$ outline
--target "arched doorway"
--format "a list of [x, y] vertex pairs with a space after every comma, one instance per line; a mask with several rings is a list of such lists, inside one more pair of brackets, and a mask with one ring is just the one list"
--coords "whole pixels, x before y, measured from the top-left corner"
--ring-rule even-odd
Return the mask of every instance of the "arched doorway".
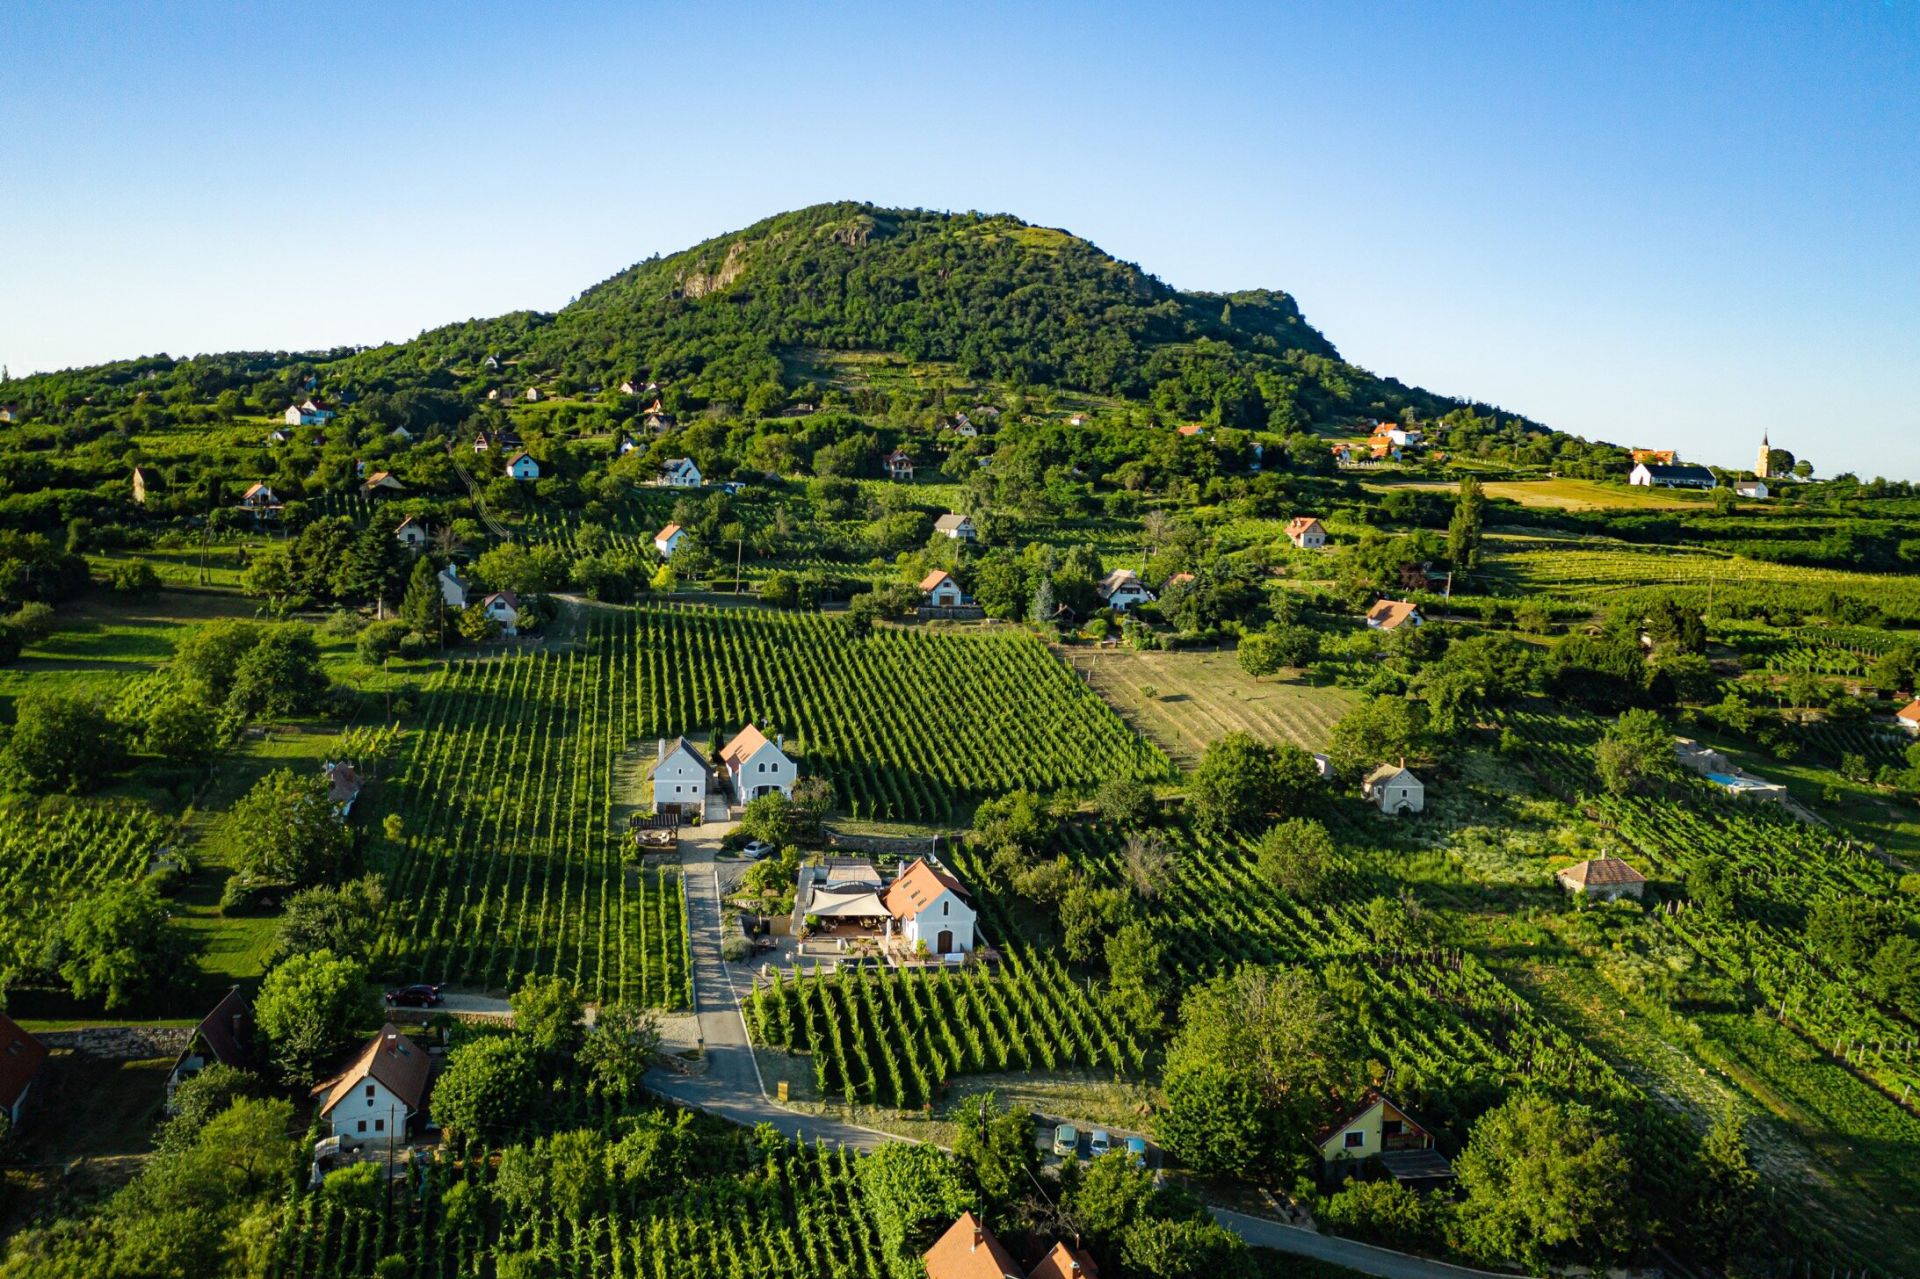
[[941, 930], [937, 937], [936, 953], [944, 955], [953, 952], [953, 934], [951, 930]]

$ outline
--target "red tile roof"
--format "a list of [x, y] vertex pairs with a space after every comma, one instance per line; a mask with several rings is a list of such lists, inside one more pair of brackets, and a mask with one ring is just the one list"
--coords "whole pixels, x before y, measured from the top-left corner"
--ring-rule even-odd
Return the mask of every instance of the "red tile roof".
[[1581, 886], [1610, 886], [1626, 884], [1644, 883], [1646, 877], [1621, 858], [1608, 856], [1579, 862], [1558, 872], [1559, 878], [1567, 884]]
[[1920, 723], [1920, 697], [1915, 699], [1896, 713], [1897, 718], [1904, 722], [1915, 723]]
[[430, 1074], [430, 1063], [427, 1054], [399, 1031], [393, 1023], [387, 1023], [379, 1034], [343, 1073], [313, 1089], [314, 1095], [327, 1094], [319, 1112], [326, 1115], [364, 1080], [371, 1079], [380, 1083], [412, 1109], [418, 1109], [424, 1097]]
[[936, 1241], [923, 1258], [927, 1279], [1024, 1279], [1021, 1268], [1007, 1249], [971, 1212], [966, 1212]]
[[944, 570], [935, 569], [924, 577], [919, 584], [919, 590], [923, 593], [928, 593], [936, 589], [943, 582], [952, 580], [949, 574]]
[[903, 921], [914, 918], [944, 892], [949, 890], [964, 898], [969, 895], [963, 885], [949, 874], [921, 858], [908, 867], [886, 890], [883, 901], [892, 916]]
[[4, 1014], [0, 1012], [0, 1109], [9, 1109], [18, 1102], [38, 1073], [48, 1054], [48, 1049]]

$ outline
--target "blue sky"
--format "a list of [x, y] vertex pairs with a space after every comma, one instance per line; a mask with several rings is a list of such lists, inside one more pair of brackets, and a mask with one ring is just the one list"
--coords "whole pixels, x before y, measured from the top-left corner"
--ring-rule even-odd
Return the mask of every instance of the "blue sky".
[[1073, 231], [1183, 288], [1286, 288], [1351, 360], [1435, 390], [1484, 398], [1582, 434], [1741, 465], [1764, 431], [1821, 469], [1920, 479], [1920, 0], [1811, 4], [791, 5], [55, 4], [0, 0], [0, 174], [0, 358], [16, 373], [140, 354], [379, 342], [466, 317], [555, 306], [626, 265], [789, 208], [829, 199], [1006, 212]]

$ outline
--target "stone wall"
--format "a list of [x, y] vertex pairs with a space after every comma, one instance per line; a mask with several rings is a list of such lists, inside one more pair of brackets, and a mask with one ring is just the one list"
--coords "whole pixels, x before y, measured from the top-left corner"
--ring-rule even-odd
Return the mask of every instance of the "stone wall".
[[92, 1027], [66, 1031], [41, 1032], [34, 1037], [50, 1049], [67, 1048], [94, 1058], [113, 1061], [146, 1060], [177, 1057], [185, 1050], [194, 1033], [193, 1027], [167, 1027], [123, 1026], [119, 1027]]

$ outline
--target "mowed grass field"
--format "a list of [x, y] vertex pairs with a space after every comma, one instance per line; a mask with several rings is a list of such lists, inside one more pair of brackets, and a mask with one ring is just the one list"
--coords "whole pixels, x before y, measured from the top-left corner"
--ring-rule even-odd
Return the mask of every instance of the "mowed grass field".
[[1155, 740], [1183, 768], [1192, 768], [1209, 742], [1237, 730], [1270, 742], [1291, 742], [1313, 751], [1324, 749], [1333, 726], [1359, 698], [1353, 691], [1280, 678], [1256, 679], [1245, 674], [1232, 651], [1138, 652], [1118, 648], [1092, 653], [1070, 650], [1064, 655], [1124, 718]]
[[[1483, 481], [1484, 491], [1489, 498], [1512, 501], [1526, 507], [1571, 510], [1588, 510], [1612, 508], [1652, 509], [1675, 509], [1705, 505], [1706, 497], [1665, 490], [1632, 487], [1579, 479]], [[1382, 493], [1398, 488], [1455, 492], [1458, 486], [1454, 483], [1421, 481], [1398, 484], [1368, 484], [1369, 491]]]

